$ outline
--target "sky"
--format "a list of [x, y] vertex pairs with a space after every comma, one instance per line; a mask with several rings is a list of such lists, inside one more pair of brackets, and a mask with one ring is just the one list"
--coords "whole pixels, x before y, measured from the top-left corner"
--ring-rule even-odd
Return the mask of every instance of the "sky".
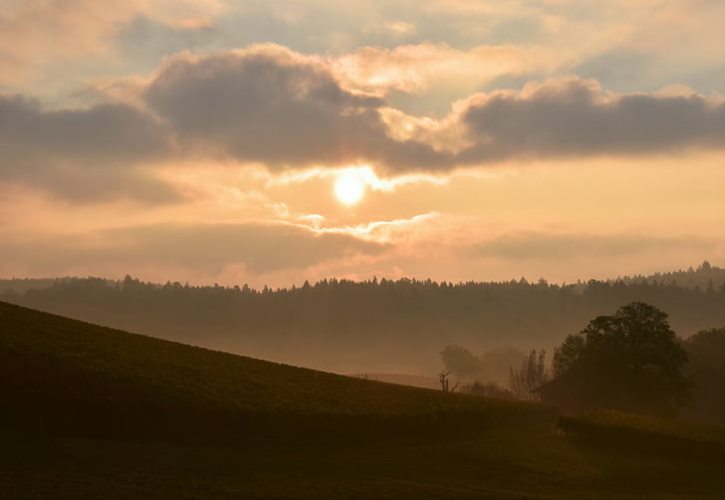
[[413, 278], [451, 281], [527, 279], [563, 282], [685, 268], [707, 261], [725, 265], [725, 2], [717, 0], [370, 0], [365, 2], [309, 0], [0, 0], [0, 277], [98, 276], [116, 278], [129, 274], [144, 280], [282, 287], [325, 278]]

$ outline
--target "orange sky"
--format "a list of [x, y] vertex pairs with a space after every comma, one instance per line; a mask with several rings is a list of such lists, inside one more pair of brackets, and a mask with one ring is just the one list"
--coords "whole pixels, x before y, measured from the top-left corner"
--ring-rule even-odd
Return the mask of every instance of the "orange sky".
[[[116, 9], [87, 0], [0, 2], [0, 276], [133, 275], [147, 280], [283, 286], [328, 277], [418, 277], [452, 281], [520, 278], [568, 281], [683, 268], [707, 260], [725, 263], [725, 107], [721, 93], [725, 86], [725, 36], [717, 21], [725, 16], [725, 4], [703, 1], [648, 0], [606, 2], [555, 0], [500, 2], [475, 1], [303, 2], [205, 1], [119, 2]], [[359, 202], [345, 205], [334, 193], [341, 174], [364, 192]]]

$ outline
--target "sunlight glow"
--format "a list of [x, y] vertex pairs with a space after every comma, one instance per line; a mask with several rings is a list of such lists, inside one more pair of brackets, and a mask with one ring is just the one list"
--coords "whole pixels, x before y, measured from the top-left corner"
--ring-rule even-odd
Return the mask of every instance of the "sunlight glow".
[[365, 192], [365, 182], [361, 175], [355, 171], [345, 171], [338, 176], [334, 187], [334, 193], [339, 202], [346, 205], [353, 205], [359, 202], [362, 198]]

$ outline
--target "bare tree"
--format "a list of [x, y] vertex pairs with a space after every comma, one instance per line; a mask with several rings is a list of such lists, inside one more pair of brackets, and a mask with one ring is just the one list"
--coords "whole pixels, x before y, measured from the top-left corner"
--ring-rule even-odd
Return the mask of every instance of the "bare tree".
[[537, 351], [533, 349], [524, 360], [521, 367], [517, 370], [511, 368], [510, 373], [510, 388], [514, 395], [519, 399], [529, 401], [538, 401], [541, 397], [532, 391], [549, 380], [549, 374], [546, 365], [546, 354], [545, 350]]
[[441, 385], [442, 392], [455, 392], [456, 388], [457, 388], [459, 384], [458, 380], [453, 387], [450, 387], [449, 382], [449, 376], [452, 371], [444, 369], [439, 374], [439, 381]]

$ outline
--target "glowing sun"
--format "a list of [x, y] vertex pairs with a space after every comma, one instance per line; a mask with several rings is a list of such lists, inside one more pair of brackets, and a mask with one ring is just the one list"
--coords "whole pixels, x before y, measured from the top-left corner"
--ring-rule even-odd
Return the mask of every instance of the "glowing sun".
[[336, 197], [340, 203], [347, 205], [353, 205], [359, 202], [362, 198], [365, 192], [365, 184], [362, 178], [355, 172], [345, 172], [340, 174], [335, 182], [334, 191]]

